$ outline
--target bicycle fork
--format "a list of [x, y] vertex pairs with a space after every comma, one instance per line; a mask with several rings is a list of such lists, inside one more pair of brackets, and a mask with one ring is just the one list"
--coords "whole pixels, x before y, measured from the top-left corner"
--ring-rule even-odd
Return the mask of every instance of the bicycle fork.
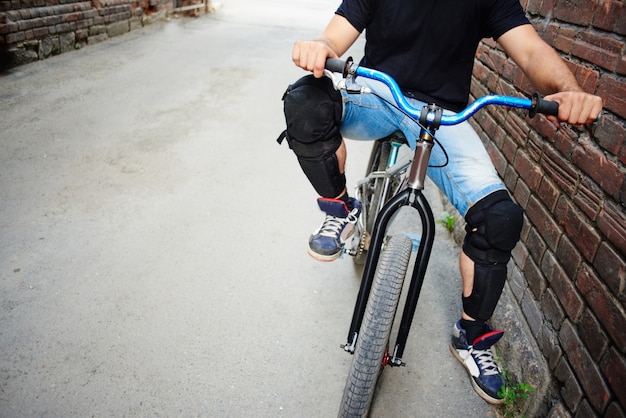
[[[342, 346], [346, 352], [354, 353], [360, 327], [364, 316], [376, 269], [386, 234], [387, 228], [394, 214], [402, 207], [409, 206], [415, 209], [419, 214], [422, 225], [422, 234], [411, 276], [411, 280], [394, 348], [389, 354], [387, 365], [398, 366], [404, 365], [402, 358], [415, 312], [429, 260], [435, 233], [435, 223], [430, 205], [422, 193], [431, 152], [434, 142], [434, 135], [425, 129], [422, 129], [415, 150], [414, 157], [408, 176], [407, 188], [397, 194], [386, 203], [377, 215], [373, 230], [369, 249], [348, 335], [347, 345]], [[396, 158], [397, 153], [391, 153], [389, 158]]]

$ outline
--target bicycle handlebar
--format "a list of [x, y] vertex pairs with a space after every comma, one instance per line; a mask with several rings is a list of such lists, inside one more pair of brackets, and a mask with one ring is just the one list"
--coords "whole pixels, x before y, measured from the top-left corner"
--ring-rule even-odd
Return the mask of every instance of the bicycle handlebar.
[[406, 99], [396, 81], [388, 74], [375, 70], [358, 66], [350, 57], [346, 60], [334, 58], [328, 58], [326, 62], [326, 69], [332, 72], [341, 73], [343, 78], [360, 76], [382, 82], [389, 88], [394, 99], [399, 108], [413, 118], [423, 123], [439, 125], [455, 125], [467, 120], [486, 105], [498, 105], [524, 109], [528, 110], [531, 118], [538, 113], [557, 116], [559, 103], [542, 99], [537, 92], [530, 99], [499, 95], [491, 95], [480, 97], [459, 113], [451, 115], [443, 115], [441, 109], [427, 106], [421, 109], [412, 106]]

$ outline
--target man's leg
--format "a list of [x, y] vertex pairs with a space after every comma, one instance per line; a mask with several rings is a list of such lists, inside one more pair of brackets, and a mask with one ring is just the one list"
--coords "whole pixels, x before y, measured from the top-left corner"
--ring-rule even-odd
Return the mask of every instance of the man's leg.
[[352, 233], [360, 212], [361, 203], [349, 197], [346, 191], [345, 169], [346, 148], [339, 130], [342, 113], [342, 94], [335, 90], [329, 78], [317, 79], [311, 76], [305, 76], [290, 86], [283, 97], [285, 117], [287, 123], [286, 138], [291, 148], [298, 158], [300, 166], [319, 195], [318, 204], [320, 208], [326, 215], [322, 226], [310, 237], [308, 253], [314, 258], [321, 261], [333, 261], [340, 256], [345, 241]]
[[460, 258], [460, 269], [463, 281], [462, 298], [463, 311], [461, 319], [455, 324], [451, 345], [452, 352], [464, 365], [470, 374], [474, 388], [481, 397], [492, 403], [502, 403], [502, 398], [499, 392], [506, 383], [491, 351], [491, 347], [502, 337], [504, 331], [495, 331], [486, 323], [492, 316], [503, 289], [507, 274], [506, 266], [511, 256], [511, 251], [519, 240], [523, 222], [522, 209], [512, 201], [506, 191], [502, 190], [490, 194], [473, 205], [466, 215], [467, 233]]
[[[347, 156], [347, 152], [345, 142], [343, 139], [340, 145], [335, 154], [337, 159], [338, 167], [339, 172], [345, 177], [345, 164]], [[347, 190], [345, 186], [339, 195], [334, 198], [339, 199], [347, 195]]]

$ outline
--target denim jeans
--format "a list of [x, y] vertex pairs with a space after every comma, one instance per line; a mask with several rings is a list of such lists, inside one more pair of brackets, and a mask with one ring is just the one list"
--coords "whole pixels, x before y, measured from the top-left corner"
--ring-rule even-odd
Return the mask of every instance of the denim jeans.
[[[453, 126], [443, 126], [435, 133], [440, 145], [433, 146], [430, 165], [439, 166], [445, 164], [446, 158], [441, 146], [443, 146], [448, 156], [448, 164], [442, 168], [428, 168], [427, 176], [434, 182], [463, 216], [473, 204], [497, 190], [506, 190], [481, 140], [468, 122]], [[373, 94], [352, 94], [342, 91], [343, 109], [341, 132], [345, 138], [357, 140], [378, 140], [398, 130], [402, 131], [413, 149], [420, 130], [419, 126], [408, 117]], [[388, 88], [379, 82], [359, 77], [355, 83], [367, 87], [394, 103]], [[407, 98], [411, 105], [420, 108], [425, 104], [419, 101]]]

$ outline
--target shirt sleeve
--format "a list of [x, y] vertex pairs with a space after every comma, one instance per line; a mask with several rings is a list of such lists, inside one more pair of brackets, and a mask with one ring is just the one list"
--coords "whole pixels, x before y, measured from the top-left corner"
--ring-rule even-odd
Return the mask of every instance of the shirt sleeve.
[[351, 25], [359, 32], [363, 32], [371, 20], [371, 15], [373, 8], [370, 0], [343, 0], [336, 12], [336, 14], [346, 18]]
[[489, 28], [489, 32], [485, 37], [492, 37], [496, 40], [502, 35], [515, 27], [530, 23], [519, 1], [517, 0], [491, 0], [488, 7], [490, 11], [488, 15], [487, 27]]

